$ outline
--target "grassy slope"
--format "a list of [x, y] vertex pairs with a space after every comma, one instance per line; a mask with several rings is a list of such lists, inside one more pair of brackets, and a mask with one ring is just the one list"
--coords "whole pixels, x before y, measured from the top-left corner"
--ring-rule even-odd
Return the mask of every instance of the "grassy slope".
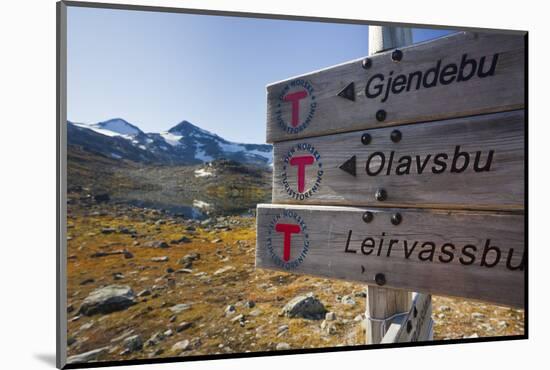
[[[360, 323], [352, 319], [365, 311], [365, 298], [355, 297], [357, 304], [351, 306], [336, 301], [336, 296], [353, 294], [364, 289], [360, 284], [254, 269], [255, 236], [254, 219], [233, 217], [229, 220], [234, 224], [229, 231], [197, 226], [196, 233], [184, 231], [191, 221], [167, 218], [154, 211], [108, 206], [94, 207], [84, 210], [73, 207], [69, 217], [68, 303], [76, 309], [68, 317], [73, 317], [82, 300], [96, 287], [115, 283], [130, 285], [136, 293], [144, 289], [152, 289], [159, 296], [138, 298], [139, 303], [123, 311], [81, 318], [69, 324], [69, 335], [77, 340], [69, 348], [69, 356], [104, 346], [111, 346], [111, 353], [104, 355], [100, 360], [108, 360], [170, 356], [181, 356], [235, 352], [274, 350], [278, 342], [286, 342], [293, 348], [325, 347], [364, 344], [364, 331]], [[454, 299], [434, 297], [435, 339], [458, 338], [476, 333], [480, 336], [519, 334], [523, 332], [523, 311]], [[321, 330], [321, 321], [285, 318], [277, 315], [284, 304], [296, 295], [313, 291], [338, 318], [336, 332], [330, 335]], [[112, 339], [131, 329], [146, 340], [154, 333], [172, 328], [185, 321], [194, 323], [191, 328], [167, 338], [159, 344], [128, 355], [121, 355], [121, 342], [111, 342]], [[182, 266], [177, 263], [181, 257], [192, 252], [200, 253], [200, 260], [193, 263], [193, 274], [166, 273], [169, 266], [176, 270]], [[192, 243], [175, 245], [165, 249], [158, 249], [141, 247], [147, 240], [164, 240], [168, 242], [184, 235], [192, 239]], [[93, 252], [126, 249], [134, 253], [134, 258], [126, 259], [121, 255], [98, 258], [89, 257]], [[237, 306], [237, 314], [244, 314], [246, 321], [244, 327], [224, 316], [224, 310], [229, 303]], [[102, 227], [133, 227], [137, 232], [136, 238], [123, 234], [101, 234]], [[173, 344], [184, 339], [200, 344], [183, 353], [171, 350]], [[168, 307], [180, 303], [191, 303], [191, 309], [181, 312], [173, 322]], [[277, 336], [278, 327], [287, 324], [290, 330], [281, 337]], [[219, 275], [213, 275], [216, 270], [231, 265], [234, 269]], [[151, 257], [168, 256], [169, 262], [151, 262]], [[248, 300], [253, 300], [257, 305], [250, 309], [241, 305]], [[124, 274], [123, 280], [113, 280], [115, 271]], [[482, 313], [486, 318], [472, 319], [473, 312]], [[156, 225], [155, 221], [162, 217], [167, 223]], [[93, 283], [80, 285], [85, 279], [94, 279]], [[91, 323], [91, 328], [80, 330], [81, 325]], [[443, 305], [451, 307], [451, 311], [441, 311]]]

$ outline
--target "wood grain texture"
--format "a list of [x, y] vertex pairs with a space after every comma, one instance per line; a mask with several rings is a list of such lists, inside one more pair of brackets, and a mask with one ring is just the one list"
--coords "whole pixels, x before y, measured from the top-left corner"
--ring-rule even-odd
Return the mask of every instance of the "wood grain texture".
[[[332, 205], [359, 205], [389, 207], [448, 208], [498, 210], [524, 210], [524, 110], [517, 110], [427, 123], [347, 133], [282, 142], [274, 144], [274, 160], [272, 198], [274, 203]], [[298, 182], [299, 166], [288, 159], [307, 155], [315, 157], [314, 163], [305, 166], [304, 185], [301, 192]], [[458, 152], [468, 153], [469, 163], [463, 172], [452, 172], [452, 163], [458, 146]], [[339, 167], [355, 155], [356, 177]], [[433, 173], [443, 168], [435, 163], [436, 156], [442, 153], [447, 155], [445, 172]], [[386, 189], [387, 199], [379, 202], [375, 196], [378, 189]], [[456, 169], [461, 169], [465, 163], [465, 156], [456, 155]], [[392, 131], [397, 129], [402, 134], [401, 140], [396, 143], [391, 140]], [[363, 133], [370, 135], [370, 143], [366, 146], [362, 142]], [[403, 156], [410, 156], [410, 170], [408, 174], [404, 173], [408, 160]], [[478, 172], [473, 168], [479, 151]], [[482, 170], [489, 161], [490, 165], [487, 171]], [[384, 159], [380, 156], [376, 152], [383, 153]], [[370, 175], [367, 171], [368, 162]], [[405, 167], [398, 168], [403, 163]]]
[[397, 289], [391, 289], [370, 285], [367, 290], [367, 302], [365, 315], [367, 319], [366, 344], [377, 344], [381, 342], [390, 326], [392, 316], [408, 311], [411, 306], [412, 300], [412, 293]]
[[[408, 123], [435, 120], [524, 108], [524, 35], [461, 32], [435, 40], [402, 48], [403, 56], [401, 62], [392, 62], [390, 51], [371, 56], [371, 67], [365, 70], [360, 59], [272, 84], [267, 86], [267, 142], [274, 142]], [[476, 75], [467, 80], [456, 81], [446, 84], [439, 83], [433, 87], [416, 89], [418, 76], [412, 76], [410, 86], [400, 93], [391, 93], [383, 103], [383, 96], [368, 98], [365, 91], [369, 80], [378, 73], [385, 76], [384, 82], [403, 74], [408, 80], [410, 74], [419, 71], [424, 73], [441, 61], [440, 73], [448, 64], [455, 64], [458, 71], [463, 57], [477, 61], [476, 65], [481, 65], [481, 58], [485, 57], [485, 71], [490, 71], [492, 57], [498, 54], [493, 74], [482, 78]], [[337, 95], [353, 81], [354, 87], [353, 101]], [[383, 122], [376, 120], [376, 112], [382, 109], [388, 114]], [[292, 121], [293, 104], [298, 104], [298, 115], [295, 122]], [[287, 94], [307, 92], [307, 96], [291, 96]], [[401, 78], [394, 91], [400, 91], [403, 82]], [[452, 69], [445, 70], [449, 75], [443, 81], [450, 81]], [[467, 75], [468, 67], [464, 64], [463, 75]], [[373, 95], [372, 87], [379, 80], [375, 78], [370, 86]], [[308, 86], [296, 86], [303, 82]], [[289, 133], [288, 129], [296, 131]]]
[[[257, 205], [257, 236], [256, 267], [365, 283], [369, 285], [377, 285], [376, 274], [383, 274], [385, 281], [384, 287], [402, 289], [426, 293], [469, 298], [498, 304], [521, 307], [524, 302], [524, 215], [505, 212], [443, 211], [415, 209], [395, 209], [312, 206]], [[288, 261], [283, 260], [284, 233], [276, 231], [277, 224], [294, 224], [300, 226], [300, 232], [292, 235]], [[401, 224], [394, 226], [390, 221], [395, 212], [402, 215]], [[449, 247], [442, 248], [447, 243], [453, 243], [453, 258], [449, 260], [447, 254]], [[369, 210], [374, 216], [368, 224], [363, 221], [363, 214]], [[500, 258], [496, 259], [497, 253], [492, 247], [499, 248]], [[429, 252], [432, 248], [430, 242], [434, 244], [434, 253]]]

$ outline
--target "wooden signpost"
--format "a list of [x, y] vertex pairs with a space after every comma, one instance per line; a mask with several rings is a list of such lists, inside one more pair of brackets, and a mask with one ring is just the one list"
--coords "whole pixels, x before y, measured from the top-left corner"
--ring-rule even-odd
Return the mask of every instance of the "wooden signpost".
[[[513, 111], [396, 127], [375, 129], [281, 142], [274, 145], [273, 191], [273, 201], [277, 203], [362, 205], [376, 206], [410, 206], [428, 208], [497, 209], [521, 210], [524, 206], [523, 180], [524, 166], [524, 110]], [[383, 190], [386, 194], [382, 198], [378, 192]]]
[[[258, 205], [256, 267], [365, 283], [369, 285], [367, 301], [368, 343], [431, 340], [431, 294], [460, 297], [522, 308], [525, 300], [526, 249], [525, 240], [525, 116], [524, 85], [525, 35], [461, 32], [440, 39], [410, 46], [392, 45], [391, 49], [365, 58], [268, 85], [267, 142], [274, 142], [273, 205]], [[394, 32], [389, 39], [410, 39], [410, 35]], [[409, 291], [417, 291], [413, 300]]]
[[317, 206], [279, 205], [259, 205], [257, 209], [258, 226], [257, 233], [258, 247], [256, 258], [257, 267], [367, 283], [373, 285], [445, 295], [470, 298], [518, 307], [524, 304], [524, 216], [520, 214], [485, 212], [411, 209], [394, 209]]
[[518, 109], [524, 108], [524, 36], [492, 33], [480, 33], [460, 32], [440, 39], [385, 52], [267, 86], [267, 142], [273, 142], [410, 123]]

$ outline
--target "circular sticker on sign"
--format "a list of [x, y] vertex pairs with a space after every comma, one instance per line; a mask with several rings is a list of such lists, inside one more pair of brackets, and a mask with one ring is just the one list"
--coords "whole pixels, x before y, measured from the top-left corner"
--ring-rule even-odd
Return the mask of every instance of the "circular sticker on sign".
[[304, 219], [294, 211], [290, 210], [286, 210], [273, 218], [269, 225], [266, 243], [268, 252], [270, 256], [276, 265], [287, 270], [294, 269], [303, 262], [307, 254], [309, 247], [309, 240], [308, 229]]
[[283, 187], [288, 195], [294, 199], [299, 200], [303, 200], [309, 198], [320, 189], [322, 179], [324, 171], [320, 153], [311, 144], [305, 143], [301, 143], [292, 147], [286, 154], [282, 162], [282, 169], [281, 174]]
[[296, 79], [285, 85], [279, 94], [276, 113], [276, 121], [281, 128], [288, 133], [293, 134], [301, 132], [308, 127], [312, 120], [317, 106], [315, 94], [312, 84], [308, 81], [304, 79]]

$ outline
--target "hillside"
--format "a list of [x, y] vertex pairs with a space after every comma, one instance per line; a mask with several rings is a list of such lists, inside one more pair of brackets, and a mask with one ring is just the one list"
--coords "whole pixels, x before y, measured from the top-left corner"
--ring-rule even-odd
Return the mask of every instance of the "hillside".
[[271, 198], [271, 168], [243, 164], [228, 160], [217, 160], [205, 164], [185, 166], [181, 165], [161, 165], [110, 158], [87, 151], [78, 146], [68, 145], [68, 196], [70, 202], [85, 199], [92, 201], [94, 196], [106, 194], [112, 202], [169, 211], [173, 215], [195, 218], [200, 218], [210, 214], [215, 215], [240, 214], [255, 208], [257, 203], [269, 202]]
[[[226, 217], [210, 218], [200, 221], [171, 216], [161, 211], [121, 205], [76, 200], [69, 208], [68, 225], [68, 353], [70, 362], [139, 359], [181, 356], [189, 356], [358, 345], [365, 342], [364, 314], [365, 308], [365, 286], [342, 281], [258, 269], [254, 267], [255, 243], [255, 226], [253, 217]], [[490, 337], [523, 333], [523, 311], [460, 299], [434, 297], [435, 339]], [[312, 292], [330, 315], [317, 318], [291, 317], [280, 313], [293, 298]], [[128, 303], [102, 312], [92, 312], [88, 303], [98, 289], [119, 289]]]

